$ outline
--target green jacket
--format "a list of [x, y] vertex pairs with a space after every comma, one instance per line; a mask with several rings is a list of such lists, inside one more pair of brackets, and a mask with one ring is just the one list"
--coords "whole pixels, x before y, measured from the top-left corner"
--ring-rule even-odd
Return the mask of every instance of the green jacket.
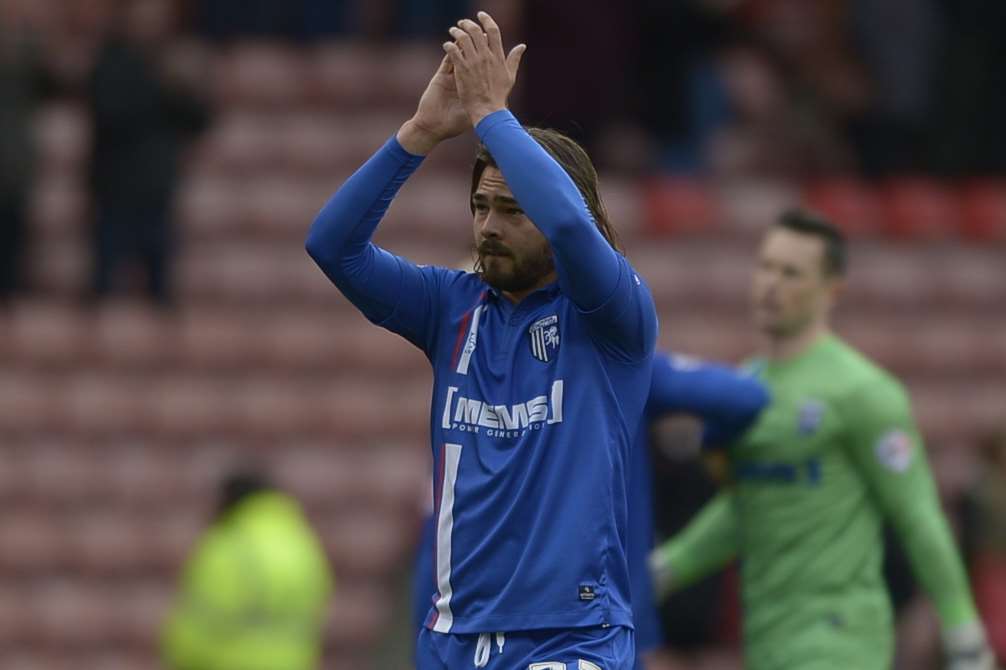
[[308, 670], [318, 667], [321, 651], [324, 616], [333, 585], [325, 554], [296, 501], [277, 492], [262, 492], [247, 497], [208, 530], [184, 568], [180, 594], [163, 631], [162, 653], [166, 666], [175, 670]]

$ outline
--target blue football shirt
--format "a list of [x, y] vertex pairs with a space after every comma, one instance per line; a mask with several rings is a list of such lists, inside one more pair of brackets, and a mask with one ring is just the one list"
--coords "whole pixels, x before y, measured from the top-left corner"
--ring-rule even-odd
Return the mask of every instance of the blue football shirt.
[[373, 322], [405, 337], [425, 352], [434, 370], [430, 431], [434, 459], [435, 555], [436, 593], [425, 625], [435, 632], [473, 633], [603, 625], [632, 626], [626, 553], [627, 501], [630, 448], [647, 402], [657, 321], [650, 291], [625, 258], [603, 239], [579, 191], [565, 172], [505, 110], [486, 117], [476, 128], [520, 205], [550, 243], [559, 279], [514, 304], [475, 274], [413, 264], [371, 244], [370, 236], [398, 189], [421, 162], [392, 139], [335, 194], [316, 219], [308, 239], [307, 249], [333, 282]]

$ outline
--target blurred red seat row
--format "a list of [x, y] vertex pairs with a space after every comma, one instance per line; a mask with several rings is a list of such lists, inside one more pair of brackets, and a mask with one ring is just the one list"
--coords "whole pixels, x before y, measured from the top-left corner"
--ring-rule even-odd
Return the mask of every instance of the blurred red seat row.
[[874, 185], [855, 178], [828, 179], [808, 184], [802, 191], [784, 185], [759, 183], [718, 186], [689, 178], [665, 177], [652, 180], [644, 186], [646, 228], [651, 234], [708, 233], [716, 230], [757, 232], [764, 229], [782, 209], [802, 203], [830, 217], [851, 236], [880, 236], [908, 240], [943, 240], [957, 238], [976, 243], [1006, 243], [1006, 180], [976, 179], [958, 185], [944, 180], [919, 177], [892, 178]]
[[[0, 601], [0, 659], [5, 670], [48, 670], [52, 667], [124, 668], [131, 670], [157, 666], [128, 664], [142, 651], [152, 658], [156, 656], [160, 631], [171, 604], [173, 587], [167, 582], [139, 582], [123, 585], [88, 583], [81, 580], [60, 579], [43, 581], [29, 586], [0, 582], [0, 586], [9, 596]], [[337, 597], [332, 599], [325, 628], [327, 646], [336, 653], [353, 653], [374, 642], [391, 616], [387, 593], [373, 581], [364, 579], [337, 583]], [[76, 663], [62, 666], [57, 649], [72, 655]]]
[[345, 380], [333, 382], [286, 381], [281, 375], [217, 379], [211, 376], [128, 376], [100, 373], [67, 376], [7, 371], [0, 373], [0, 423], [5, 435], [21, 435], [44, 431], [59, 431], [84, 437], [137, 434], [181, 439], [219, 434], [279, 439], [308, 434], [326, 434], [334, 440], [367, 438], [380, 439], [407, 439], [424, 433], [428, 422], [430, 383], [426, 380], [392, 383], [374, 380], [351, 384]]

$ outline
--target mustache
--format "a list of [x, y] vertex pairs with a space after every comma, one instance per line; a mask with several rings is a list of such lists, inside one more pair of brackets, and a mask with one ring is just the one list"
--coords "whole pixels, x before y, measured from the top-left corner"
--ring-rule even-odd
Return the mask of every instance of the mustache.
[[512, 252], [507, 247], [501, 243], [493, 240], [487, 240], [479, 244], [477, 248], [478, 254], [481, 256], [489, 255], [508, 256], [513, 256]]

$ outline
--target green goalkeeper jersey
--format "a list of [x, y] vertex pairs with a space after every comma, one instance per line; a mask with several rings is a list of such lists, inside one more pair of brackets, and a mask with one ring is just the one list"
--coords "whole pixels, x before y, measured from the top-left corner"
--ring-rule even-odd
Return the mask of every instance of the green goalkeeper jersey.
[[755, 360], [748, 364], [772, 392], [772, 402], [752, 429], [727, 451], [733, 484], [709, 504], [687, 528], [660, 549], [678, 586], [689, 583], [739, 556], [741, 563], [745, 656], [747, 670], [866, 670], [890, 668], [893, 647], [892, 612], [881, 570], [883, 551], [881, 531], [885, 520], [893, 526], [907, 551], [915, 574], [934, 601], [945, 628], [977, 619], [966, 576], [943, 514], [905, 392], [897, 381], [834, 336], [824, 336], [802, 355], [783, 362]]

